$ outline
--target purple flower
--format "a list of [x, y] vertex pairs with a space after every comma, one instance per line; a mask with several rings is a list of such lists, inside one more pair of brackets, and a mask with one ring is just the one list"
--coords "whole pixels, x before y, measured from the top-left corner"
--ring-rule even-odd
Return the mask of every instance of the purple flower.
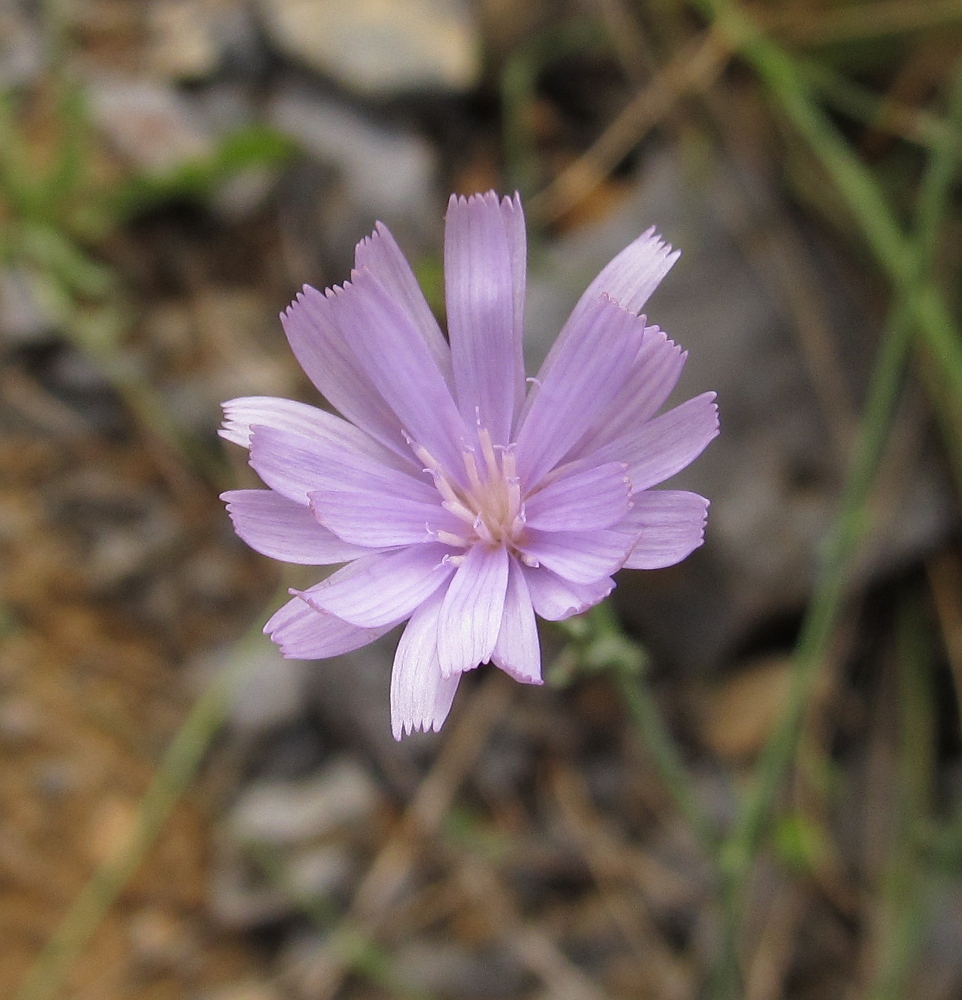
[[321, 293], [307, 285], [281, 317], [293, 353], [318, 389], [342, 416], [282, 398], [250, 397], [225, 402], [223, 437], [250, 449], [250, 463], [268, 488], [224, 493], [236, 531], [253, 549], [281, 561], [313, 565], [347, 564], [282, 607], [264, 627], [288, 658], [324, 658], [355, 650], [408, 620], [397, 649], [390, 686], [393, 734], [440, 728], [450, 709], [461, 674], [489, 660], [522, 683], [542, 683], [536, 615], [555, 621], [582, 612], [611, 593], [615, 570], [664, 568], [683, 559], [702, 543], [708, 501], [692, 492], [650, 489], [688, 465], [719, 431], [713, 393], [705, 393], [655, 417], [679, 378], [686, 354], [637, 314], [678, 256], [649, 229], [606, 266], [581, 297], [535, 379], [526, 382], [522, 351], [527, 236], [520, 201], [489, 194], [449, 200], [444, 255], [449, 341], [445, 338], [395, 240], [383, 224], [358, 245], [350, 282]]

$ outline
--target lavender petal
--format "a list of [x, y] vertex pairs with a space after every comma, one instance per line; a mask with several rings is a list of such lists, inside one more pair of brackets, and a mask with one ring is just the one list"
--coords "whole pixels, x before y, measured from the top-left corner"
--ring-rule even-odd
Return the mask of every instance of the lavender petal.
[[476, 544], [469, 550], [450, 583], [441, 608], [438, 629], [438, 650], [442, 675], [446, 676], [470, 670], [489, 659], [499, 634], [507, 585], [509, 557], [504, 547], [489, 548], [483, 544]]
[[450, 197], [446, 219], [444, 256], [447, 315], [459, 409], [468, 428], [478, 422], [488, 430], [495, 444], [506, 445], [509, 441], [514, 421], [524, 399], [525, 375], [522, 347], [526, 252], [523, 217], [519, 198], [499, 200], [493, 192], [468, 198]]
[[251, 548], [264, 555], [284, 562], [307, 565], [328, 565], [345, 562], [366, 554], [369, 550], [343, 540], [317, 522], [310, 509], [272, 490], [238, 490], [225, 492], [220, 498], [225, 501], [236, 532]]
[[656, 569], [674, 565], [684, 559], [703, 543], [709, 500], [689, 491], [656, 490], [643, 492], [635, 497], [634, 505], [625, 523], [638, 530], [638, 540], [625, 562], [625, 567], [633, 569]]
[[460, 679], [459, 672], [444, 678], [441, 672], [437, 649], [438, 621], [443, 595], [439, 590], [424, 602], [413, 614], [402, 635], [396, 652], [391, 679], [391, 712], [393, 737], [399, 741], [403, 735], [417, 731], [438, 731], [449, 713]]
[[537, 483], [582, 438], [626, 381], [644, 334], [644, 322], [605, 297], [600, 297], [585, 310], [577, 322], [578, 336], [572, 337], [543, 382], [534, 389], [534, 400], [520, 428], [517, 439], [518, 471], [526, 483]]
[[626, 474], [627, 466], [621, 463], [611, 462], [564, 474], [563, 470], [543, 488], [526, 499], [525, 505], [527, 527], [548, 531], [577, 531], [610, 528], [625, 517], [630, 507], [631, 485]]
[[532, 568], [524, 566], [524, 573], [535, 612], [546, 620], [555, 621], [562, 620], [581, 613], [598, 603], [610, 594], [616, 583], [609, 577], [604, 577], [589, 584], [576, 584], [543, 567]]
[[301, 597], [295, 597], [277, 611], [266, 624], [263, 631], [280, 646], [283, 656], [293, 659], [321, 659], [342, 654], [362, 647], [372, 642], [394, 627], [393, 623], [374, 629], [362, 628], [348, 623], [329, 614], [317, 611], [309, 606]]
[[509, 562], [508, 581], [500, 630], [491, 658], [494, 664], [520, 683], [542, 684], [540, 644], [532, 601], [522, 567], [513, 557]]
[[450, 563], [442, 561], [447, 550], [436, 543], [409, 547], [392, 552], [367, 556], [350, 563], [314, 588], [299, 595], [315, 610], [326, 612], [362, 628], [377, 628], [406, 619], [451, 576], [455, 568]]

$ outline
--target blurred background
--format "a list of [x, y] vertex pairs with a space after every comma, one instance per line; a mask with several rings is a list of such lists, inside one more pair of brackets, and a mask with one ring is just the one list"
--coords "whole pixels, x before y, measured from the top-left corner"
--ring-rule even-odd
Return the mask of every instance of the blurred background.
[[[0, 995], [25, 1000], [313, 1000], [317, 998], [846, 998], [952, 1000], [962, 996], [962, 546], [962, 343], [959, 328], [962, 3], [957, 0], [351, 0], [0, 0]], [[277, 315], [305, 281], [320, 288], [347, 278], [355, 244], [379, 219], [390, 226], [442, 317], [441, 224], [449, 192], [521, 191], [529, 224], [528, 371], [535, 369], [580, 293], [606, 261], [651, 224], [684, 254], [649, 304], [649, 316], [692, 353], [677, 398], [716, 389], [723, 433], [676, 483], [712, 498], [706, 546], [672, 570], [623, 574], [609, 611], [541, 630], [548, 685], [525, 689], [484, 668], [463, 685], [444, 733], [393, 743], [387, 714], [395, 638], [323, 664], [283, 661], [259, 630], [288, 587], [314, 581], [257, 556], [236, 539], [216, 494], [255, 482], [242, 453], [216, 438], [220, 401], [249, 393], [317, 400], [286, 347]]]

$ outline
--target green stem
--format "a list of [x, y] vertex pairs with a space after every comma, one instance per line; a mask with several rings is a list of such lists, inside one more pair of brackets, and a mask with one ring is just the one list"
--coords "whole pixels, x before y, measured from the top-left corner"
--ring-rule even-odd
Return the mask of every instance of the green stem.
[[[646, 656], [637, 644], [631, 644], [638, 655], [633, 664], [623, 659], [612, 663], [619, 688], [629, 712], [646, 747], [662, 783], [696, 836], [712, 857], [718, 853], [718, 836], [711, 823], [700, 807], [693, 789], [691, 777], [680, 755], [676, 742], [664, 724], [645, 676]], [[625, 639], [610, 602], [605, 601], [591, 609], [587, 615], [595, 637]]]
[[712, 825], [698, 804], [687, 769], [682, 761], [675, 742], [665, 726], [644, 676], [630, 675], [624, 670], [617, 672], [616, 677], [624, 702], [652, 760], [661, 782], [701, 844], [714, 856], [718, 848], [718, 836]]
[[[717, 831], [699, 804], [690, 774], [683, 761], [676, 742], [665, 725], [646, 678], [644, 653], [634, 645], [639, 655], [633, 664], [626, 658], [612, 659], [613, 672], [624, 702], [665, 789], [712, 862], [718, 867], [721, 845]], [[719, 871], [722, 920], [722, 943], [712, 977], [712, 996], [732, 1000], [738, 996], [741, 988], [741, 975], [737, 952], [737, 897], [723, 871]], [[598, 638], [624, 638], [609, 602], [603, 602], [588, 613], [593, 635]]]

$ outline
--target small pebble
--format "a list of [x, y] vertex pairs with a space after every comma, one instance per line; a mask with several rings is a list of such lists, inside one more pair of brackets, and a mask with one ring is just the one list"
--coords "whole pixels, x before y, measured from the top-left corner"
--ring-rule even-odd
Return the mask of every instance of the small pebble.
[[277, 845], [301, 844], [324, 837], [343, 827], [361, 828], [372, 821], [381, 804], [381, 793], [367, 769], [355, 759], [342, 758], [311, 779], [299, 782], [261, 781], [249, 787], [234, 807], [230, 819], [230, 829], [240, 842], [264, 842]]

